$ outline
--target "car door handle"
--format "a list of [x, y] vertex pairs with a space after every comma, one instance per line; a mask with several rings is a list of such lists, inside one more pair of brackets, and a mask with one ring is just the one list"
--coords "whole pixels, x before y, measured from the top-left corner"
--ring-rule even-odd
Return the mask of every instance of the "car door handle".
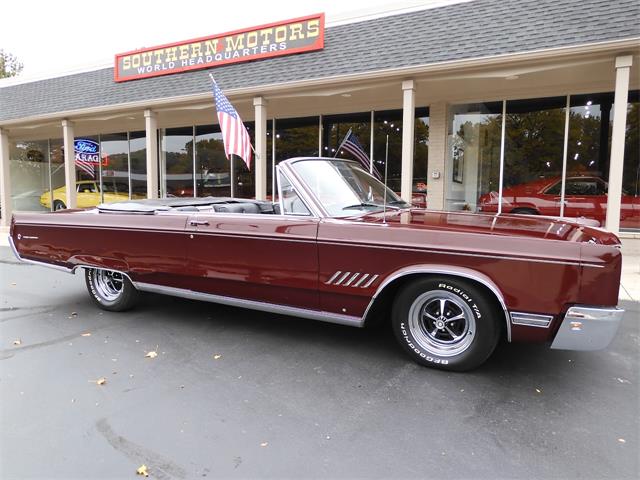
[[206, 220], [190, 220], [190, 225], [195, 226], [201, 225], [205, 225], [208, 226], [209, 224], [210, 223]]

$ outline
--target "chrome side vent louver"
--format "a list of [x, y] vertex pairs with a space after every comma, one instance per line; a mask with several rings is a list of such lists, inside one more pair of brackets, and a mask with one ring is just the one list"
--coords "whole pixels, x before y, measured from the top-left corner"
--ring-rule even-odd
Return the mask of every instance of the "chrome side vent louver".
[[325, 283], [325, 285], [331, 285], [358, 288], [369, 288], [379, 277], [379, 275], [375, 274], [356, 272], [350, 272], [336, 271]]
[[547, 315], [543, 315], [527, 313], [515, 312], [511, 312], [510, 315], [512, 324], [544, 328], [548, 328], [550, 324], [553, 319], [553, 316]]

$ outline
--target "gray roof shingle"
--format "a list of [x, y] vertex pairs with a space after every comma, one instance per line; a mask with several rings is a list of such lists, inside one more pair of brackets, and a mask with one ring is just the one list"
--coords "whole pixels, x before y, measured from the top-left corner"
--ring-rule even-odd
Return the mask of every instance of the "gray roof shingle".
[[[450, 61], [631, 38], [640, 36], [640, 2], [633, 0], [476, 0], [470, 3], [463, 3], [326, 28], [324, 50], [320, 51], [224, 66], [215, 68], [216, 81], [224, 89], [275, 84], [345, 74], [353, 74], [405, 66], [414, 66]], [[113, 67], [98, 70], [0, 88], [0, 121], [71, 110], [208, 92], [210, 88], [209, 69], [121, 83], [113, 82]]]

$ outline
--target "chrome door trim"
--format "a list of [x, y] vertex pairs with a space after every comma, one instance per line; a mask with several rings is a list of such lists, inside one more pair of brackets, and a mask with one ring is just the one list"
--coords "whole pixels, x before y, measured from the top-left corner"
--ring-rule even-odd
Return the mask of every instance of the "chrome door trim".
[[392, 282], [404, 276], [412, 274], [441, 274], [467, 278], [476, 281], [489, 289], [494, 295], [499, 302], [503, 310], [507, 333], [507, 340], [511, 343], [511, 325], [510, 316], [503, 295], [495, 283], [488, 277], [478, 272], [462, 267], [451, 267], [443, 265], [419, 265], [411, 267], [404, 268], [390, 274], [381, 282], [369, 303], [362, 317], [362, 321], [364, 322], [371, 308], [379, 294]]
[[147, 292], [163, 294], [184, 298], [209, 302], [279, 314], [292, 316], [355, 327], [363, 327], [364, 323], [363, 318], [359, 317], [306, 309], [269, 303], [211, 294], [199, 292], [192, 290], [146, 283], [142, 282], [133, 282], [133, 284], [138, 290]]

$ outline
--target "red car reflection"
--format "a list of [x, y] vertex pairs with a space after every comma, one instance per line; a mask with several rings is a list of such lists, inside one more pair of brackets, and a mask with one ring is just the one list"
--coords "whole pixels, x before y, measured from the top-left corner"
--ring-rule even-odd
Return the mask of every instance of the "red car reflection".
[[[503, 190], [502, 208], [503, 213], [532, 214], [555, 216], [560, 216], [561, 194], [561, 179], [556, 177], [537, 180], [507, 188]], [[583, 217], [597, 220], [601, 226], [605, 224], [607, 201], [607, 184], [603, 179], [593, 176], [576, 176], [566, 178], [564, 217]], [[640, 229], [640, 197], [631, 195], [623, 191], [621, 202], [621, 228]], [[480, 196], [478, 204], [479, 211], [486, 212], [498, 212], [498, 192], [491, 192]]]

